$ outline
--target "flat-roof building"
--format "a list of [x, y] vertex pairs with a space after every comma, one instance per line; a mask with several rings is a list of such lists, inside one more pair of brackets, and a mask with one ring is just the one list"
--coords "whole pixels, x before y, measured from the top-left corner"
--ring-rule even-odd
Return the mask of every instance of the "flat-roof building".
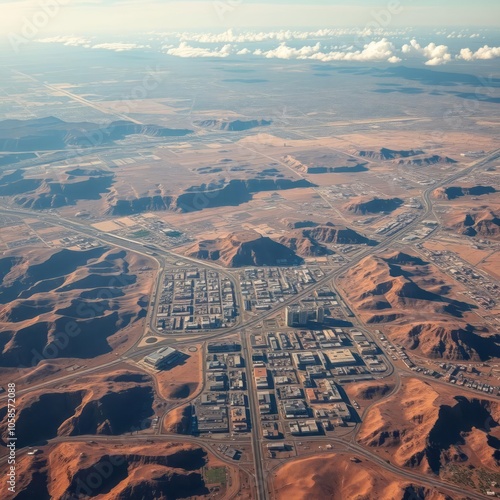
[[144, 362], [149, 365], [157, 369], [165, 368], [173, 364], [177, 360], [179, 359], [182, 353], [171, 347], [164, 347], [148, 355], [144, 358]]
[[224, 342], [222, 343], [213, 343], [208, 345], [207, 349], [209, 353], [213, 353], [234, 352], [240, 352], [241, 348], [240, 344], [232, 342]]
[[334, 366], [332, 367], [354, 365], [357, 363], [352, 353], [349, 349], [333, 349], [331, 350], [326, 350], [322, 352], [325, 361], [328, 366]]
[[305, 421], [300, 421], [290, 422], [289, 426], [291, 435], [310, 435], [319, 434], [319, 430], [318, 423], [314, 420], [309, 420]]
[[254, 368], [254, 377], [257, 389], [267, 389], [269, 388], [269, 384], [268, 373], [267, 368], [263, 367], [256, 367], [258, 368]]
[[285, 418], [294, 418], [309, 417], [309, 412], [307, 406], [303, 400], [291, 400], [283, 403], [283, 410], [285, 414]]

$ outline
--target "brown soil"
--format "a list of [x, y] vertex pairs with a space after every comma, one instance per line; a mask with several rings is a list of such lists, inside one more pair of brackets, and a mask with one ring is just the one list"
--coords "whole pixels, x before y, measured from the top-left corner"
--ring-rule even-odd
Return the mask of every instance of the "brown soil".
[[461, 299], [455, 291], [456, 286], [450, 282], [448, 278], [435, 267], [416, 256], [400, 252], [393, 252], [379, 256], [371, 256], [364, 259], [347, 273], [341, 282], [347, 296], [353, 307], [367, 324], [384, 323], [384, 329], [391, 338], [409, 349], [416, 350], [422, 355], [433, 358], [484, 360], [500, 355], [500, 337], [491, 334], [483, 327], [476, 327], [468, 322], [477, 306]]
[[170, 400], [178, 400], [188, 399], [195, 395], [201, 383], [202, 375], [202, 354], [201, 349], [194, 353], [189, 353], [189, 357], [181, 364], [173, 367], [172, 369], [158, 372], [155, 376], [158, 386], [159, 393], [161, 397]]
[[[468, 395], [460, 395], [456, 388], [424, 382], [419, 379], [404, 379], [400, 391], [387, 400], [382, 401], [369, 409], [358, 435], [358, 441], [398, 466], [413, 467], [439, 474], [443, 466], [451, 462], [471, 464], [476, 466], [491, 467], [496, 460], [498, 467], [498, 455], [496, 441], [500, 417], [500, 404], [487, 399], [472, 398]], [[486, 447], [478, 452], [478, 443], [486, 443]]]
[[[415, 497], [427, 500], [451, 500], [450, 497], [436, 490], [413, 484], [398, 477], [363, 459], [358, 463], [351, 462], [349, 456], [337, 454], [324, 454], [297, 460], [287, 463], [277, 471], [274, 482], [275, 492], [277, 500], [300, 500], [315, 499], [344, 500], [353, 499], [366, 500], [385, 499], [402, 500]], [[412, 491], [415, 495], [411, 496]]]
[[[17, 416], [16, 427], [19, 434], [17, 443], [20, 448], [60, 436], [70, 436], [92, 434], [116, 435], [148, 429], [154, 412], [153, 405], [154, 397], [153, 382], [150, 376], [139, 372], [121, 370], [100, 375], [89, 376], [75, 380], [69, 385], [55, 389], [42, 389], [23, 395], [17, 399]], [[5, 441], [7, 429], [7, 412], [4, 405], [0, 410], [0, 428], [1, 436]]]
[[196, 445], [159, 442], [153, 444], [128, 442], [124, 444], [94, 443], [77, 442], [57, 444], [42, 449], [40, 453], [34, 456], [25, 455], [19, 460], [17, 470], [17, 492], [25, 498], [58, 498], [67, 500], [71, 498], [87, 496], [125, 500], [129, 498], [153, 498], [163, 500], [188, 497], [193, 499], [202, 498], [210, 493], [203, 476], [203, 467], [219, 464], [205, 450]]
[[50, 374], [51, 369], [43, 365], [53, 365], [52, 371], [63, 360], [66, 367], [77, 363], [86, 364], [98, 356], [110, 354], [117, 345], [126, 342], [142, 333], [145, 304], [144, 297], [150, 292], [150, 275], [140, 271], [150, 263], [143, 256], [116, 249], [100, 247], [85, 251], [36, 249], [25, 251], [20, 257], [8, 252], [0, 260], [0, 302], [2, 306], [0, 316], [0, 365], [8, 375], [10, 368], [26, 373], [36, 370], [40, 378]]

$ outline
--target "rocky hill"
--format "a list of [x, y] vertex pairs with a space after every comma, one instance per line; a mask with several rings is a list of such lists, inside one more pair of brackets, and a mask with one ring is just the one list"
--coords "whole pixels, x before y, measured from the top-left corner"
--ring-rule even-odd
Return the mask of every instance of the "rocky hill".
[[414, 156], [425, 154], [423, 150], [393, 150], [386, 148], [382, 148], [378, 151], [372, 150], [363, 150], [357, 151], [357, 156], [369, 158], [375, 160], [382, 160], [380, 161], [392, 160], [402, 158], [408, 158]]
[[[376, 404], [366, 414], [358, 439], [366, 447], [400, 467], [416, 468], [439, 475], [446, 464], [451, 463], [466, 465], [473, 463], [494, 470], [499, 467], [497, 438], [500, 415], [500, 407], [498, 403], [484, 398], [475, 398], [468, 395], [459, 395], [445, 387], [410, 378], [405, 380], [399, 392], [392, 397]], [[484, 448], [478, 450], [477, 441], [482, 441]]]
[[13, 197], [14, 202], [25, 208], [36, 209], [58, 208], [75, 204], [82, 200], [102, 200], [102, 210], [106, 215], [123, 216], [149, 211], [160, 211], [169, 210], [181, 212], [199, 211], [204, 209], [225, 206], [237, 206], [251, 200], [255, 193], [314, 187], [315, 185], [304, 179], [286, 179], [273, 172], [273, 178], [260, 178], [220, 180], [198, 186], [188, 186], [176, 194], [161, 185], [147, 189], [138, 196], [136, 191], [130, 196], [124, 196], [115, 188], [116, 178], [114, 173], [108, 170], [77, 168], [59, 171], [57, 177], [52, 175], [31, 177], [23, 170], [8, 171], [0, 176], [0, 196]]
[[362, 215], [387, 212], [391, 212], [403, 205], [404, 201], [399, 198], [380, 198], [376, 197], [371, 199], [363, 198], [357, 199], [344, 206], [344, 209], [351, 212]]
[[21, 255], [8, 254], [0, 259], [0, 367], [5, 367], [33, 369], [41, 362], [54, 362], [63, 358], [89, 359], [112, 351], [110, 343], [113, 336], [128, 326], [130, 333], [140, 325], [139, 321], [145, 313], [143, 298], [149, 291], [148, 285], [137, 270], [148, 262], [142, 257], [114, 249], [100, 247], [84, 251], [41, 249], [28, 250]]
[[322, 243], [348, 245], [353, 245], [364, 244], [372, 246], [376, 245], [378, 243], [362, 235], [350, 228], [343, 226], [337, 226], [328, 222], [328, 224], [302, 230], [302, 235], [318, 243]]
[[17, 152], [55, 150], [70, 147], [84, 148], [109, 144], [125, 138], [130, 135], [135, 135], [139, 134], [154, 137], [179, 137], [191, 134], [193, 130], [183, 129], [171, 129], [156, 125], [142, 125], [123, 120], [112, 122], [107, 125], [87, 122], [73, 123], [65, 122], [54, 117], [24, 120], [8, 120], [0, 121], [0, 151]]
[[[34, 445], [42, 441], [61, 436], [90, 435], [116, 435], [126, 433], [135, 428], [144, 429], [149, 428], [153, 414], [154, 384], [149, 376], [139, 372], [120, 370], [112, 373], [85, 377], [72, 383], [71, 388], [54, 390], [33, 391], [19, 398], [17, 402], [17, 428], [19, 432], [18, 446], [22, 447]], [[0, 422], [0, 435], [5, 442], [7, 435], [7, 420], [6, 416]], [[5, 415], [4, 411], [0, 407], [0, 415]]]
[[269, 238], [252, 231], [234, 233], [225, 237], [201, 241], [185, 250], [186, 255], [197, 259], [214, 261], [228, 267], [256, 266], [269, 265], [290, 265], [302, 263], [302, 259], [295, 254], [291, 249]]
[[79, 168], [67, 171], [60, 171], [57, 178], [49, 177], [28, 177], [24, 170], [17, 170], [5, 173], [0, 178], [0, 196], [11, 196], [17, 204], [24, 208], [37, 209], [57, 208], [70, 205], [74, 205], [81, 200], [99, 200], [109, 191], [114, 181], [114, 173], [104, 170], [87, 170]]
[[494, 212], [487, 209], [486, 210], [472, 211], [465, 214], [466, 215], [461, 214], [454, 217], [454, 223], [451, 225], [462, 234], [467, 236], [474, 237], [497, 240], [500, 239], [500, 217]]
[[323, 256], [331, 253], [327, 248], [311, 238], [304, 235], [302, 231], [295, 231], [284, 236], [280, 237], [277, 241], [288, 248], [301, 257], [306, 257]]
[[[430, 358], [485, 360], [500, 355], [500, 335], [492, 335], [486, 330], [469, 324], [466, 318], [477, 307], [454, 297], [453, 288], [443, 275], [436, 268], [416, 257], [399, 251], [381, 256], [371, 256], [366, 258], [348, 272], [342, 280], [343, 287], [353, 308], [362, 316], [367, 323], [383, 323], [388, 335], [395, 341]], [[434, 321], [429, 321], [430, 315]]]
[[342, 226], [337, 226], [331, 223], [327, 223], [323, 225], [310, 221], [300, 221], [296, 222], [288, 222], [288, 227], [298, 227], [301, 229], [294, 229], [288, 233], [280, 237], [278, 241], [292, 250], [298, 255], [302, 257], [308, 257], [326, 255], [332, 252], [325, 245], [329, 244], [340, 245], [355, 245], [364, 244], [372, 246], [378, 243], [358, 233], [352, 229]]
[[368, 171], [367, 164], [347, 155], [331, 154], [316, 155], [313, 159], [297, 157], [290, 155], [286, 155], [282, 158], [285, 163], [299, 172], [309, 174], [340, 173], [355, 173]]
[[172, 210], [186, 213], [211, 208], [227, 206], [238, 206], [251, 200], [254, 193], [314, 187], [313, 184], [304, 179], [296, 180], [276, 178], [278, 179], [234, 179], [227, 181], [222, 180], [216, 186], [210, 185], [194, 186], [187, 188], [180, 194], [175, 196], [164, 192], [137, 198], [121, 198], [113, 194], [108, 197], [107, 202], [108, 206], [107, 213], [111, 215], [129, 215], [143, 211]]
[[208, 119], [206, 120], [200, 120], [193, 123], [196, 125], [205, 128], [224, 131], [234, 131], [236, 132], [249, 130], [255, 128], [268, 126], [272, 124], [272, 121], [262, 119], [258, 120], [246, 120], [216, 119]]
[[16, 497], [21, 498], [44, 499], [55, 498], [63, 500], [87, 497], [107, 498], [121, 500], [132, 498], [152, 498], [160, 500], [169, 500], [175, 498], [202, 498], [210, 494], [204, 478], [203, 468], [211, 464], [211, 458], [205, 450], [196, 445], [184, 443], [169, 443], [164, 441], [156, 443], [128, 439], [126, 444], [101, 441], [60, 443], [42, 448], [41, 453], [31, 456], [25, 454], [18, 460]]
[[438, 164], [454, 164], [458, 162], [451, 158], [446, 156], [436, 155], [422, 155], [422, 156], [407, 158], [403, 158], [395, 161], [398, 165], [413, 166], [428, 166]]
[[351, 454], [325, 452], [320, 455], [316, 455], [290, 460], [276, 470], [276, 476], [274, 480], [275, 492], [274, 498], [278, 500], [303, 500], [314, 499], [347, 500], [355, 499], [364, 500], [380, 499], [395, 500], [466, 500], [466, 496], [453, 498], [437, 489], [424, 486], [426, 478], [422, 477], [421, 484], [410, 482], [364, 458], [356, 462]]
[[362, 150], [354, 152], [359, 156], [377, 161], [390, 161], [398, 165], [417, 166], [425, 166], [443, 163], [458, 163], [454, 159], [447, 157], [434, 154], [434, 155], [425, 154], [427, 153], [422, 150], [393, 150], [386, 148], [382, 148], [379, 150]]
[[463, 187], [459, 186], [453, 186], [437, 188], [433, 193], [433, 197], [437, 199], [444, 200], [451, 200], [462, 197], [469, 196], [481, 196], [487, 194], [491, 194], [497, 192], [496, 189], [491, 186], [484, 186], [478, 185], [476, 186]]

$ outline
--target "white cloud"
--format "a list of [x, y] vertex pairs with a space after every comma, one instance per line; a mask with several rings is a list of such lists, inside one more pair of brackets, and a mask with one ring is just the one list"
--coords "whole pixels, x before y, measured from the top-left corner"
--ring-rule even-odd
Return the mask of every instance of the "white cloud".
[[285, 41], [327, 38], [349, 34], [355, 34], [357, 30], [337, 29], [319, 29], [315, 31], [299, 31], [285, 30], [260, 32], [252, 31], [244, 31], [237, 34], [233, 29], [229, 29], [221, 33], [196, 33], [186, 32], [178, 34], [180, 41], [187, 41], [203, 43], [238, 43], [274, 41], [285, 42]]
[[103, 43], [97, 44], [92, 46], [93, 49], [98, 49], [109, 50], [119, 52], [128, 51], [138, 49], [142, 49], [149, 48], [149, 46], [132, 43], [127, 43], [115, 42], [113, 43]]
[[461, 59], [466, 61], [483, 60], [488, 60], [500, 57], [500, 47], [490, 47], [486, 45], [477, 50], [476, 52], [472, 52], [472, 50], [468, 48], [461, 49], [460, 53], [457, 57], [457, 59]]
[[247, 48], [245, 48], [240, 50], [235, 54], [240, 55], [246, 55], [251, 54], [251, 51]]
[[304, 46], [301, 48], [297, 49], [286, 45], [286, 42], [282, 42], [277, 48], [264, 52], [263, 51], [263, 55], [267, 58], [290, 59], [307, 59], [316, 54], [321, 50], [321, 45], [319, 42], [313, 46]]
[[345, 51], [335, 51], [325, 52], [321, 51], [321, 45], [319, 42], [313, 46], [305, 46], [298, 49], [290, 47], [283, 43], [275, 49], [266, 52], [258, 51], [253, 52], [256, 55], [263, 55], [267, 58], [292, 59], [307, 59], [325, 62], [340, 61], [371, 62], [383, 62], [396, 63], [402, 60], [394, 54], [394, 45], [385, 38], [379, 41], [373, 41], [365, 45], [363, 50], [352, 50], [352, 47]]
[[169, 55], [186, 58], [205, 57], [227, 57], [233, 53], [233, 48], [231, 44], [226, 44], [220, 49], [217, 48], [213, 50], [207, 48], [199, 47], [194, 47], [189, 45], [185, 42], [181, 42], [178, 47], [174, 48], [170, 48], [165, 52]]
[[410, 43], [402, 46], [402, 53], [408, 55], [420, 55], [428, 59], [425, 63], [426, 65], [433, 66], [441, 65], [451, 61], [451, 55], [447, 46], [443, 45], [437, 45], [434, 43], [429, 44], [425, 47], [423, 47], [413, 38]]
[[54, 37], [49, 37], [36, 40], [40, 43], [55, 43], [62, 44], [66, 46], [82, 46], [87, 48], [91, 46], [91, 41], [87, 38], [75, 36], [58, 36]]

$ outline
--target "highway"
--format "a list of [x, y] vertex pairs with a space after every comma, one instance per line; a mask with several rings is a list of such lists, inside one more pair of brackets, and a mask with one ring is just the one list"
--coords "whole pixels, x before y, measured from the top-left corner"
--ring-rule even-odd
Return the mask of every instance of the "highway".
[[260, 421], [259, 406], [257, 398], [257, 390], [252, 370], [252, 360], [250, 351], [248, 347], [248, 340], [245, 330], [241, 334], [241, 341], [243, 358], [245, 361], [245, 366], [249, 408], [251, 420], [251, 436], [254, 459], [257, 499], [262, 500], [267, 499], [266, 480], [266, 476], [264, 470], [264, 461], [262, 455], [262, 449], [260, 436], [261, 430], [259, 425]]
[[[337, 280], [348, 270], [369, 255], [388, 249], [394, 242], [399, 240], [412, 231], [424, 220], [435, 215], [431, 197], [435, 189], [449, 184], [500, 157], [500, 148], [485, 157], [426, 189], [422, 195], [426, 210], [411, 223], [401, 230], [383, 241], [375, 247], [368, 247], [359, 253], [349, 262], [326, 274], [312, 286], [287, 299], [277, 307], [233, 327], [206, 334], [198, 334], [182, 337], [165, 336], [155, 330], [155, 308], [149, 309], [145, 328], [163, 336], [171, 345], [178, 346], [191, 345], [196, 342], [222, 338], [235, 333], [240, 334], [246, 370], [252, 431], [252, 441], [257, 499], [262, 500], [268, 498], [266, 485], [267, 480], [258, 425], [260, 421], [255, 384], [251, 370], [251, 356], [246, 332], [266, 319], [274, 316], [287, 306], [310, 294], [313, 289], [331, 283], [338, 289]], [[156, 261], [158, 265], [158, 272], [155, 283], [155, 306], [160, 295], [163, 273], [166, 265], [165, 259], [172, 258], [201, 267], [212, 269], [229, 278], [233, 284], [238, 307], [241, 313], [240, 320], [243, 314], [241, 294], [238, 280], [229, 272], [216, 264], [198, 261], [164, 249], [159, 249], [156, 257], [144, 251], [143, 245], [139, 242], [100, 232], [90, 226], [48, 213], [39, 213], [25, 210], [0, 208], [0, 214], [14, 215], [39, 219], [68, 228], [111, 245], [141, 254]], [[331, 439], [332, 443], [346, 445], [348, 449], [409, 480], [421, 482], [462, 494], [464, 490], [430, 477], [426, 477], [392, 465], [354, 442], [354, 437], [347, 443], [340, 439]], [[158, 345], [138, 348], [141, 338], [120, 358], [92, 368], [47, 381], [18, 392], [22, 393], [50, 386], [89, 373], [105, 369], [130, 357], [142, 356], [157, 349]], [[152, 439], [179, 440], [202, 443], [206, 446], [207, 441], [186, 436], [158, 435]], [[470, 498], [484, 498], [484, 496], [467, 491]], [[56, 440], [74, 441], [86, 439], [63, 437]], [[390, 360], [386, 357], [389, 366], [394, 367]], [[151, 439], [147, 437], [134, 436], [134, 438]], [[397, 389], [401, 381], [397, 376]]]

